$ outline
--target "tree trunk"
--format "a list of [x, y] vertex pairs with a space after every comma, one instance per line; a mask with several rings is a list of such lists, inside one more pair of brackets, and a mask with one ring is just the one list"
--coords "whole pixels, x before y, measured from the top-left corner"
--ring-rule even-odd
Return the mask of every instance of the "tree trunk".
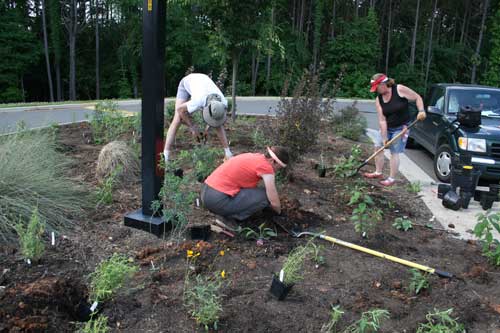
[[[271, 67], [271, 57], [272, 52], [271, 51], [271, 47], [269, 47], [268, 50], [266, 65], [266, 96], [270, 95], [269, 94], [270, 79]], [[275, 15], [275, 9], [273, 5], [271, 12], [271, 26], [272, 32], [274, 35]], [[270, 40], [269, 43], [271, 43]]]
[[62, 100], [62, 92], [61, 77], [60, 64], [59, 64], [56, 59], [55, 67], [56, 83], [56, 90], [57, 100], [60, 101]]
[[332, 14], [331, 25], [330, 39], [333, 39], [335, 35], [335, 27], [336, 9], [336, 0], [333, 0], [332, 10]]
[[305, 12], [305, 1], [307, 0], [301, 0], [301, 8], [299, 20], [299, 28], [298, 30], [301, 34], [303, 31], [303, 27]]
[[321, 31], [323, 19], [323, 0], [316, 0], [315, 3], [316, 5], [314, 17], [314, 27], [313, 50], [313, 69], [315, 73], [318, 67], [319, 53], [320, 46], [321, 40]]
[[420, 0], [417, 0], [414, 29], [413, 32], [411, 51], [410, 60], [410, 67], [414, 68], [415, 59], [416, 41], [417, 37], [418, 25], [419, 14], [420, 4]]
[[470, 15], [469, 10], [469, 0], [466, 0], [466, 8], [464, 14], [463, 22], [461, 28], [460, 44], [463, 45], [465, 36], [466, 27], [468, 24], [468, 19]]
[[69, 99], [72, 100], [76, 100], [76, 56], [75, 52], [76, 42], [76, 35], [73, 35], [69, 36], [69, 51], [70, 63], [69, 84]]
[[388, 76], [388, 71], [390, 52], [391, 35], [392, 27], [392, 0], [389, 0], [389, 16], [387, 38], [386, 52], [385, 67], [385, 72]]
[[43, 33], [44, 47], [46, 63], [47, 76], [49, 85], [50, 102], [54, 102], [54, 96], [52, 79], [51, 72], [50, 61], [48, 43], [47, 33], [46, 16], [46, 5], [45, 0], [41, 0], [42, 10], [42, 27]]
[[485, 25], [486, 18], [489, 5], [489, 0], [484, 0], [483, 3], [483, 11], [479, 36], [477, 44], [472, 68], [471, 79], [471, 84], [475, 84], [476, 82], [476, 76], [477, 66], [480, 60], [480, 53], [483, 36]]
[[355, 0], [355, 17], [358, 18], [359, 16], [359, 0]]
[[435, 0], [432, 15], [430, 33], [428, 47], [427, 61], [425, 78], [424, 89], [426, 92], [428, 82], [430, 66], [432, 58], [432, 51], [433, 33], [434, 25], [437, 9], [437, 0]]
[[258, 74], [260, 59], [260, 51], [258, 48], [256, 52], [252, 52], [252, 74], [251, 83], [252, 95], [255, 96], [256, 94], [256, 83]]
[[236, 89], [237, 75], [239, 59], [240, 54], [240, 50], [236, 50], [231, 53], [233, 53], [232, 58], [232, 111], [232, 116], [233, 122], [236, 118], [237, 107], [236, 96]]
[[296, 0], [293, 0], [292, 5], [292, 31], [295, 31], [296, 27]]
[[95, 0], [95, 8], [96, 12], [95, 21], [95, 64], [96, 86], [96, 100], [100, 100], [100, 61], [99, 56], [100, 52], [99, 29], [99, 0]]

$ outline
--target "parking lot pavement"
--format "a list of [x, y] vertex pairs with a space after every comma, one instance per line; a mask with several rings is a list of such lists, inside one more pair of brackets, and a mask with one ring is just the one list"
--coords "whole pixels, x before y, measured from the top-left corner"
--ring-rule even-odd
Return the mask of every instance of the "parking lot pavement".
[[[441, 199], [437, 199], [437, 182], [433, 179], [404, 154], [400, 155], [400, 173], [404, 175], [410, 182], [420, 182], [421, 186], [421, 198], [431, 211], [437, 221], [441, 224], [444, 229], [456, 234], [457, 237], [463, 239], [476, 239], [472, 233], [472, 231], [477, 222], [477, 214], [486, 212], [481, 207], [478, 202], [471, 200], [468, 209], [462, 209], [455, 211], [443, 207]], [[500, 202], [495, 202], [492, 207], [492, 211], [500, 212]], [[493, 236], [500, 241], [500, 235], [495, 231]], [[386, 157], [389, 158], [390, 154], [386, 151]], [[488, 190], [486, 188], [478, 187], [478, 189]]]

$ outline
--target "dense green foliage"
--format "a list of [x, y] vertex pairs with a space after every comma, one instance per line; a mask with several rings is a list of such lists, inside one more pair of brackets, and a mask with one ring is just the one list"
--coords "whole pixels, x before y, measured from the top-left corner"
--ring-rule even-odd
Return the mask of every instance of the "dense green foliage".
[[[232, 92], [233, 69], [237, 95], [280, 95], [286, 79], [290, 79], [293, 89], [304, 70], [310, 66], [316, 71], [323, 63], [325, 69], [320, 79], [333, 81], [344, 71], [338, 96], [371, 98], [367, 89], [370, 76], [375, 72], [384, 72], [421, 93], [433, 82], [471, 82], [473, 64], [477, 64], [477, 81], [499, 86], [500, 48], [500, 0], [440, 0], [434, 14], [432, 0], [422, 0], [417, 13], [416, 0], [349, 1], [345, 0], [277, 0], [270, 1], [208, 0], [168, 0], [167, 4], [165, 60], [166, 95], [174, 96], [179, 81], [192, 65], [195, 71], [209, 74], [215, 79], [223, 72], [227, 95]], [[72, 2], [76, 4], [75, 57], [76, 99], [141, 97], [142, 13], [143, 0], [67, 0], [27, 1], [5, 0], [0, 5], [0, 102], [49, 101], [49, 86], [44, 54], [42, 6], [46, 5], [48, 48], [55, 99], [67, 101], [70, 89], [70, 19], [69, 14]], [[486, 22], [479, 55], [474, 55], [482, 28], [481, 21], [486, 3]], [[97, 67], [96, 52], [99, 60]]]

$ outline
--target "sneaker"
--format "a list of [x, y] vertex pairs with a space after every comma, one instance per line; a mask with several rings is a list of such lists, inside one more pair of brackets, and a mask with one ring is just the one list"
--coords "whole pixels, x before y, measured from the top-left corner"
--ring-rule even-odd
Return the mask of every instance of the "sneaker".
[[395, 184], [395, 180], [393, 179], [384, 179], [386, 180], [380, 181], [380, 184], [387, 187], [391, 186]]
[[371, 172], [373, 173], [365, 173], [362, 175], [366, 178], [373, 179], [383, 178], [383, 174], [381, 173]]

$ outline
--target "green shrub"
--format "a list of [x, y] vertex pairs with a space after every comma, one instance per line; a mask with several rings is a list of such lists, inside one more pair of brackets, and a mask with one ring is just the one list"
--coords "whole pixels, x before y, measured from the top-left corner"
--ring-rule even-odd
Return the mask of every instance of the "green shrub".
[[369, 311], [363, 312], [361, 318], [356, 322], [347, 327], [344, 331], [344, 333], [373, 333], [378, 331], [383, 320], [388, 319], [390, 315], [389, 311], [382, 309], [374, 309]]
[[90, 203], [89, 197], [84, 188], [65, 175], [70, 165], [70, 160], [56, 149], [56, 144], [52, 134], [35, 131], [31, 131], [3, 137], [0, 138], [0, 238], [4, 241], [12, 242], [16, 240], [14, 226], [18, 223], [27, 224], [32, 215], [33, 207], [38, 207], [38, 214], [41, 220], [45, 222], [48, 231], [60, 230], [69, 226], [71, 222], [70, 217], [81, 217]]
[[109, 176], [105, 178], [101, 184], [99, 184], [97, 192], [96, 191], [97, 206], [104, 205], [110, 205], [113, 201], [113, 191], [117, 182], [118, 178], [122, 172], [123, 168], [120, 164], [113, 170]]
[[435, 309], [434, 312], [429, 313], [426, 315], [427, 323], [420, 324], [418, 328], [416, 333], [464, 333], [465, 331], [464, 326], [456, 321], [459, 318], [451, 318], [452, 308], [447, 310], [441, 311]]
[[412, 221], [405, 217], [399, 217], [395, 219], [393, 224], [392, 225], [398, 230], [407, 231], [413, 228]]
[[18, 232], [20, 247], [21, 245], [21, 253], [25, 259], [29, 259], [35, 262], [39, 260], [42, 256], [44, 252], [45, 246], [42, 237], [45, 230], [44, 224], [41, 221], [38, 213], [38, 209], [36, 207], [33, 211], [30, 221], [25, 229], [24, 225], [21, 223], [15, 226], [17, 234]]
[[[159, 213], [161, 210], [162, 220], [172, 223], [171, 238], [179, 242], [187, 227], [188, 222], [188, 216], [192, 208], [193, 202], [198, 194], [190, 190], [191, 181], [188, 174], [182, 177], [178, 177], [174, 174], [174, 170], [178, 169], [179, 165], [177, 161], [169, 161], [167, 170], [165, 171], [164, 182], [159, 194], [159, 200], [155, 200], [152, 204], [152, 210]], [[164, 159], [162, 159], [161, 165], [165, 167]]]
[[201, 182], [205, 180], [219, 165], [223, 159], [223, 153], [221, 149], [215, 148], [211, 148], [201, 145], [196, 147], [189, 151], [182, 151], [179, 158], [183, 161], [188, 161], [192, 162], [194, 169], [196, 179]]
[[315, 74], [310, 71], [305, 71], [301, 79], [295, 88], [291, 99], [287, 98], [288, 92], [288, 83], [286, 83], [279, 103], [277, 107], [273, 133], [275, 137], [273, 141], [277, 144], [283, 146], [290, 148], [291, 160], [296, 160], [302, 154], [310, 150], [310, 148], [316, 144], [320, 133], [320, 125], [322, 118], [331, 113], [333, 106], [333, 102], [331, 98], [322, 98], [326, 95], [327, 85], [320, 86], [319, 75]]
[[81, 330], [79, 331], [82, 333], [106, 333], [110, 331], [109, 327], [107, 326], [107, 322], [108, 318], [106, 316], [100, 315], [96, 318], [93, 318], [87, 322], [85, 324]]
[[365, 189], [364, 187], [357, 187], [353, 190], [348, 206], [354, 206], [352, 214], [351, 219], [354, 223], [355, 231], [359, 233], [364, 237], [366, 237], [366, 234], [374, 227], [376, 223], [381, 222], [383, 213], [381, 209], [376, 208], [373, 199], [368, 194], [364, 193]]
[[356, 101], [353, 105], [342, 109], [337, 113], [332, 113], [330, 116], [330, 123], [334, 131], [339, 135], [345, 138], [352, 139], [350, 140], [358, 141], [367, 126], [367, 122], [365, 118], [360, 113], [358, 108], [356, 108]]
[[408, 289], [410, 293], [419, 294], [420, 291], [427, 289], [431, 286], [430, 285], [428, 278], [428, 274], [426, 273], [422, 274], [418, 269], [412, 269], [410, 270], [412, 275]]
[[483, 245], [482, 250], [484, 256], [486, 256], [491, 263], [496, 266], [500, 266], [500, 241], [494, 238], [492, 231], [495, 230], [500, 233], [500, 212], [494, 213], [487, 212], [486, 214], [477, 214], [478, 222], [474, 229], [474, 235], [481, 240]]
[[132, 277], [134, 273], [138, 271], [138, 267], [131, 264], [125, 256], [116, 253], [110, 258], [100, 263], [94, 272], [90, 276], [90, 293], [89, 297], [90, 301], [102, 302], [107, 300], [114, 294], [117, 289], [121, 288], [126, 281]]
[[220, 281], [214, 281], [200, 275], [197, 275], [193, 282], [187, 273], [184, 290], [184, 305], [188, 308], [190, 313], [197, 323], [203, 326], [207, 331], [211, 328], [217, 330], [217, 326], [220, 315], [222, 312], [221, 296], [219, 291], [221, 286]]
[[340, 160], [334, 167], [334, 175], [344, 178], [350, 176], [359, 165], [360, 163], [360, 159], [362, 151], [359, 145], [355, 145], [351, 148], [351, 152], [348, 157], [342, 156]]
[[408, 192], [415, 194], [419, 193], [421, 190], [421, 184], [418, 180], [417, 182], [411, 182], [408, 186], [407, 188]]
[[99, 144], [109, 143], [110, 142], [119, 139], [124, 133], [136, 129], [138, 121], [137, 116], [131, 117], [127, 117], [117, 110], [117, 103], [110, 101], [104, 101], [96, 104], [93, 112], [90, 118], [90, 124], [94, 143]]
[[335, 333], [337, 332], [336, 327], [337, 324], [342, 317], [344, 313], [343, 309], [338, 306], [332, 306], [330, 313], [330, 317], [328, 322], [321, 327], [321, 333]]

